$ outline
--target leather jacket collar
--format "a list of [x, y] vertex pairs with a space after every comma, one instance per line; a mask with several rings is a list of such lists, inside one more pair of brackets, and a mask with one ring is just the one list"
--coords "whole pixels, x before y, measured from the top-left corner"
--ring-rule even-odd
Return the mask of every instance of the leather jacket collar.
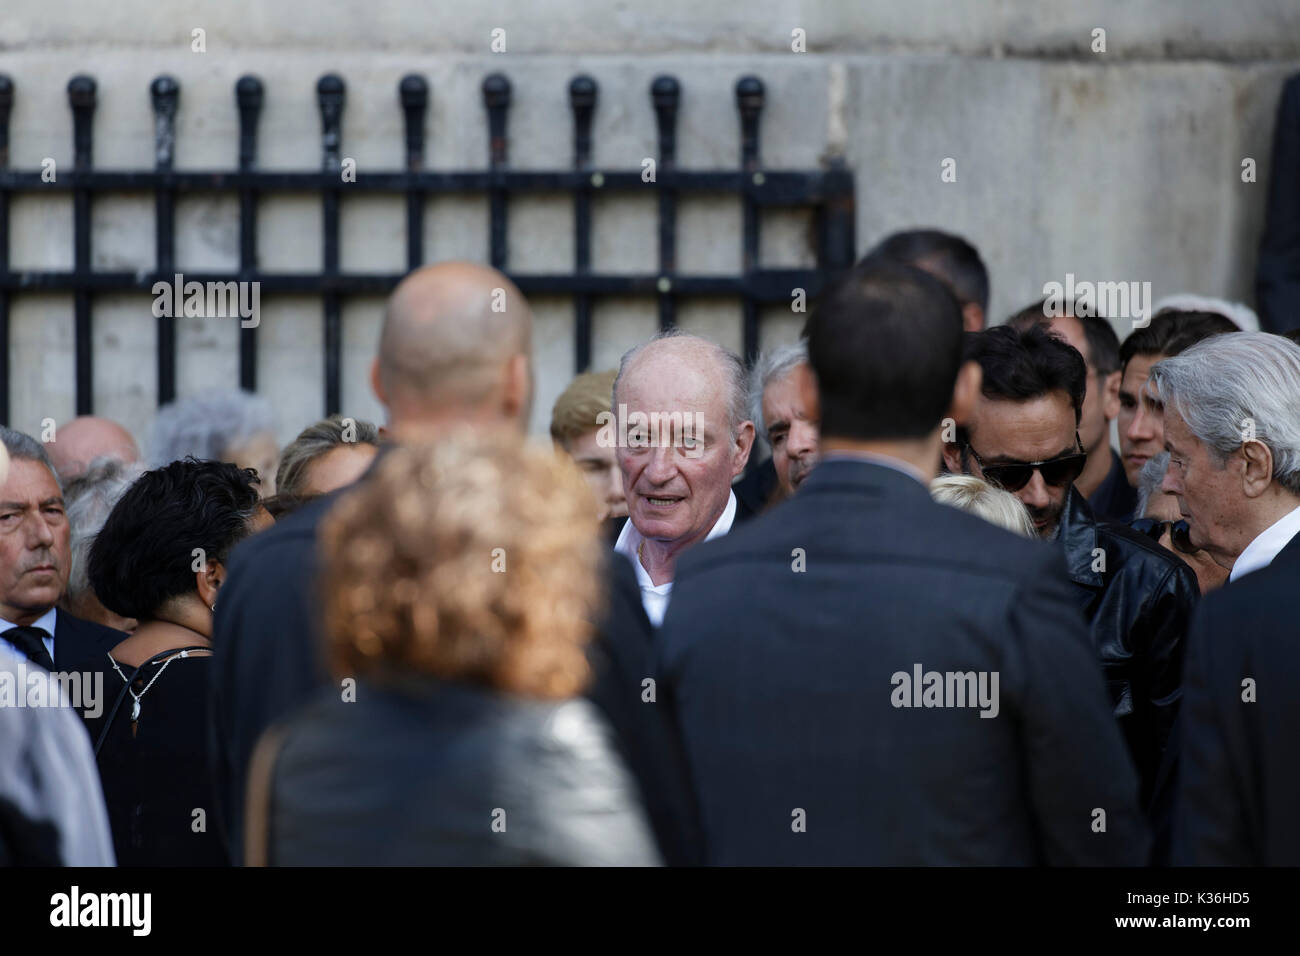
[[1101, 588], [1106, 583], [1102, 573], [1094, 570], [1095, 552], [1098, 546], [1097, 522], [1086, 500], [1072, 485], [1068, 491], [1056, 539], [1064, 548], [1068, 572], [1072, 581], [1083, 586]]

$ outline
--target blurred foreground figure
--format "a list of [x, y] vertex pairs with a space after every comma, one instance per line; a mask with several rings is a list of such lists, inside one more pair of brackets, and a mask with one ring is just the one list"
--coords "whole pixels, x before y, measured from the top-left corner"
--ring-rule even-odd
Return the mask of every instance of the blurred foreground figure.
[[109, 458], [126, 465], [133, 465], [140, 460], [139, 448], [130, 433], [119, 424], [108, 419], [91, 416], [81, 416], [56, 429], [53, 441], [45, 443], [46, 451], [60, 479], [65, 482], [80, 477], [96, 459]]
[[[90, 743], [80, 717], [68, 706], [15, 706], [12, 701], [0, 708], [0, 866], [113, 866], [114, 856], [104, 804]], [[27, 694], [35, 681], [45, 683], [40, 700], [59, 700], [59, 684], [7, 646], [0, 643], [0, 701], [7, 687], [14, 693]]]
[[304, 713], [268, 733], [253, 762], [246, 860], [286, 865], [637, 865], [659, 860], [636, 789], [596, 708], [578, 696], [591, 676], [584, 652], [602, 595], [599, 526], [581, 477], [569, 461], [501, 434], [476, 439], [468, 432], [433, 444], [392, 450], [363, 484], [345, 494], [321, 527], [322, 584], [329, 663], [336, 680]]
[[940, 457], [943, 417], [966, 420], [979, 396], [980, 369], [962, 361], [962, 313], [939, 281], [912, 266], [866, 262], [825, 296], [805, 328], [820, 399], [822, 458], [796, 495], [726, 536], [691, 549], [681, 560], [676, 590], [658, 639], [660, 705], [675, 708], [702, 811], [708, 863], [741, 865], [1140, 864], [1146, 860], [1146, 837], [1137, 804], [1137, 785], [1058, 552], [931, 499], [928, 488]]

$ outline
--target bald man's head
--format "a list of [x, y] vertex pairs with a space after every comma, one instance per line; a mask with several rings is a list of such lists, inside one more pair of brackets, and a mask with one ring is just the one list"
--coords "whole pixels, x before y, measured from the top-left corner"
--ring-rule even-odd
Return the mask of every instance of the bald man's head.
[[90, 416], [81, 416], [56, 429], [53, 441], [45, 443], [47, 453], [61, 479], [67, 481], [83, 474], [94, 459], [101, 457], [110, 457], [129, 465], [139, 461], [140, 453], [135, 440], [125, 428], [111, 420]]
[[504, 275], [493, 268], [466, 262], [449, 262], [424, 267], [408, 275], [393, 292], [388, 301], [372, 378], [377, 397], [388, 409], [390, 427], [396, 431], [405, 425], [446, 420], [480, 420], [509, 419], [525, 425], [531, 406], [531, 310], [518, 288]]

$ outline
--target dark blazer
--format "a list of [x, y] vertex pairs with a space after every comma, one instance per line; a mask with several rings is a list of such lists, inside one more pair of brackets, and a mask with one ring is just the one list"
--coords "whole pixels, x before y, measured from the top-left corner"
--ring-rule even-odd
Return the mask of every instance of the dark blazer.
[[59, 609], [56, 613], [53, 656], [56, 671], [63, 672], [101, 670], [107, 662], [105, 656], [118, 644], [127, 638], [127, 633], [79, 618]]
[[1276, 116], [1269, 187], [1264, 229], [1259, 248], [1256, 277], [1256, 297], [1261, 326], [1266, 331], [1281, 332], [1300, 327], [1300, 74], [1288, 79], [1283, 87]]
[[[258, 739], [270, 726], [301, 708], [331, 681], [324, 665], [318, 619], [316, 529], [341, 491], [311, 503], [263, 533], [246, 540], [234, 549], [218, 603], [214, 630], [210, 746], [218, 816], [233, 861], [241, 862], [244, 804], [248, 766]], [[664, 708], [642, 701], [642, 682], [650, 673], [648, 656], [650, 625], [642, 609], [632, 567], [619, 555], [609, 554], [607, 611], [588, 650], [595, 678], [587, 694], [613, 728], [616, 742], [639, 785], [665, 861], [673, 865], [698, 860], [698, 823], [676, 738]]]
[[[1146, 838], [1134, 778], [1082, 620], [1073, 606], [1059, 552], [932, 501], [924, 485], [897, 470], [865, 462], [833, 460], [821, 462], [795, 496], [726, 535], [686, 551], [677, 565], [673, 597], [657, 639], [661, 696], [669, 697], [679, 720], [702, 815], [708, 863], [745, 865], [1140, 864], [1146, 860]], [[900, 706], [926, 697], [903, 694], [916, 666], [931, 671], [998, 678], [997, 717], [983, 718], [976, 707]], [[952, 703], [968, 685], [944, 678]]]
[[1084, 499], [1071, 487], [1056, 540], [1063, 546], [1075, 601], [1089, 624], [1092, 640], [1106, 680], [1113, 708], [1138, 773], [1142, 805], [1150, 808], [1158, 773], [1181, 698], [1182, 666], [1186, 635], [1200, 593], [1195, 574], [1182, 560], [1126, 526], [1097, 522]]
[[[1300, 765], [1296, 751], [1300, 714], [1300, 651], [1297, 604], [1300, 587], [1300, 535], [1283, 548], [1271, 564], [1207, 595], [1198, 609], [1189, 640], [1180, 731], [1180, 774], [1174, 815], [1173, 860], [1175, 864], [1252, 865], [1300, 865]], [[1253, 686], [1253, 701], [1244, 700], [1247, 686]]]

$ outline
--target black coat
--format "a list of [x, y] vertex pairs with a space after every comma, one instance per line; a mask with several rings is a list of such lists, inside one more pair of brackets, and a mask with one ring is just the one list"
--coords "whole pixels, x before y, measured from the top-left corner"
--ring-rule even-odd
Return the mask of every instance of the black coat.
[[[244, 804], [248, 765], [259, 737], [273, 724], [296, 712], [331, 682], [323, 662], [316, 581], [319, 563], [316, 551], [316, 529], [340, 492], [312, 503], [234, 549], [219, 599], [214, 629], [210, 752], [219, 818], [233, 861], [241, 862]], [[619, 555], [609, 555], [607, 611], [589, 648], [595, 678], [587, 694], [615, 731], [615, 741], [639, 784], [664, 858], [670, 864], [694, 863], [698, 854], [698, 825], [676, 740], [664, 709], [641, 701], [643, 679], [648, 676], [649, 621], [645, 618], [631, 565]]]
[[[1297, 626], [1297, 596], [1300, 592], [1300, 535], [1264, 567], [1206, 596], [1197, 613], [1189, 640], [1180, 731], [1180, 776], [1175, 813], [1173, 861], [1177, 864], [1300, 866], [1300, 763], [1297, 759], [1297, 735], [1300, 729], [1300, 630]], [[1247, 702], [1247, 686], [1252, 686], [1254, 702]]]
[[[672, 600], [657, 639], [661, 698], [670, 700], [678, 717], [702, 815], [708, 863], [747, 865], [824, 864], [1141, 864], [1146, 858], [1146, 833], [1137, 802], [1137, 788], [1081, 618], [1073, 605], [1059, 552], [932, 501], [925, 486], [898, 471], [870, 463], [832, 460], [820, 463], [796, 495], [724, 537], [692, 547], [678, 562]], [[998, 675], [997, 717], [982, 718], [975, 707], [910, 707], [899, 676], [910, 679], [915, 666], [942, 673]]]
[[1282, 91], [1276, 117], [1265, 225], [1259, 248], [1256, 277], [1256, 296], [1261, 326], [1266, 331], [1281, 332], [1300, 327], [1300, 74], [1287, 80]]
[[56, 613], [53, 656], [56, 672], [99, 671], [107, 664], [106, 655], [118, 644], [127, 638], [127, 633], [79, 618], [59, 609]]
[[1200, 593], [1195, 574], [1182, 560], [1124, 525], [1098, 523], [1081, 495], [1070, 489], [1057, 540], [1064, 548], [1075, 599], [1089, 624], [1092, 640], [1111, 698], [1112, 705], [1138, 773], [1142, 806], [1150, 807], [1159, 770], [1181, 698], [1182, 665], [1186, 634]]

